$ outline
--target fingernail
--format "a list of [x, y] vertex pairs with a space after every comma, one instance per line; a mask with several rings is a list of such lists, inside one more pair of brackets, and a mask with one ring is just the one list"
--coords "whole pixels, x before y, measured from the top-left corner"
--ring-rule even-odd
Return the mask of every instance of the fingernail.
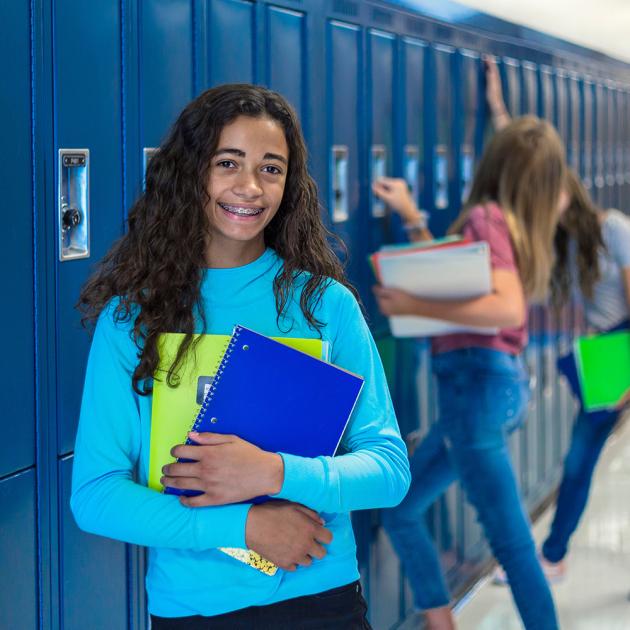
[[187, 434], [190, 435], [188, 436], [195, 437], [199, 435], [197, 431], [191, 431]]

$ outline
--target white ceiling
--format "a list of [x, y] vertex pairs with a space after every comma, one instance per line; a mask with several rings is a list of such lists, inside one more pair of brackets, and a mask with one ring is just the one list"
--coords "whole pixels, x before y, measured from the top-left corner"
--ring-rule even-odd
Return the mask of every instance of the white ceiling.
[[507, 20], [518, 23], [605, 53], [610, 56], [630, 62], [630, 0], [455, 0], [460, 4], [466, 5]]

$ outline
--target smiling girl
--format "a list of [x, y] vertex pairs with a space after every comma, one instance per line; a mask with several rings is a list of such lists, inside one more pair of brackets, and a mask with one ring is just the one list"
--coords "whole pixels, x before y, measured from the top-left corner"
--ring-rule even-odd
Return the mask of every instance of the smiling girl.
[[[409, 483], [408, 464], [378, 354], [355, 297], [327, 241], [314, 182], [307, 172], [305, 146], [294, 111], [278, 93], [249, 85], [227, 85], [208, 90], [186, 107], [148, 168], [145, 192], [130, 211], [128, 232], [110, 250], [82, 292], [80, 303], [88, 322], [97, 322], [88, 363], [76, 448], [71, 505], [79, 526], [89, 532], [149, 547], [149, 568], [146, 583], [153, 628], [369, 628], [359, 584], [355, 545], [349, 511], [395, 505], [403, 498]], [[198, 446], [174, 445], [173, 456], [197, 460], [165, 466], [163, 484], [203, 491], [191, 498], [161, 494], [147, 488], [152, 380], [158, 361], [157, 339], [162, 332], [186, 333], [168, 377], [175, 375], [187, 354], [195, 352], [194, 333], [229, 334], [237, 323], [267, 335], [320, 338], [329, 343], [332, 362], [364, 377], [365, 385], [342, 442], [346, 454], [336, 457], [306, 458], [264, 451], [234, 435], [195, 434]], [[249, 547], [281, 568], [270, 577], [217, 551], [217, 547]], [[241, 502], [261, 494], [284, 500], [255, 505]]]

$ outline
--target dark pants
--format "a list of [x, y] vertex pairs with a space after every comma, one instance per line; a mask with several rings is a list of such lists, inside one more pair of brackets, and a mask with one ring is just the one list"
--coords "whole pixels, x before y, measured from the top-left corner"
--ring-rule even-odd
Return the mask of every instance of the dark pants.
[[372, 630], [366, 618], [367, 605], [362, 595], [359, 581], [317, 594], [290, 599], [265, 606], [253, 606], [228, 613], [210, 617], [198, 616], [167, 618], [151, 615], [152, 630]]

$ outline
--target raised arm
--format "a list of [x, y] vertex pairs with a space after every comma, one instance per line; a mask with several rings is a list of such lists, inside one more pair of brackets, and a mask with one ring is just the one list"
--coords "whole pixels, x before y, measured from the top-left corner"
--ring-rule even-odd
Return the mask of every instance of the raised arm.
[[511, 119], [509, 112], [507, 110], [504, 100], [500, 75], [496, 63], [492, 57], [484, 57], [485, 74], [486, 78], [486, 99], [489, 107], [494, 128], [498, 131], [502, 129], [510, 123]]

